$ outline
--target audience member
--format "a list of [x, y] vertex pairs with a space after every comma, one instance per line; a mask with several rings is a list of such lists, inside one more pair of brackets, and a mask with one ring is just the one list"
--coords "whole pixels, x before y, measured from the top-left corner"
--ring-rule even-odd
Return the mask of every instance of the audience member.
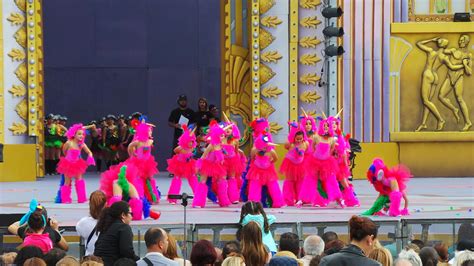
[[79, 260], [77, 258], [67, 255], [69, 256], [66, 256], [57, 262], [56, 266], [80, 266]]
[[420, 251], [420, 250], [419, 246], [415, 244], [411, 243], [409, 243], [405, 248], [406, 250], [410, 250], [411, 249], [417, 253], [418, 255]]
[[418, 239], [415, 239], [411, 241], [411, 243], [416, 245], [418, 246], [420, 250], [425, 246], [425, 243], [423, 241]]
[[[179, 257], [178, 252], [178, 248], [176, 239], [170, 234], [168, 234], [168, 245], [167, 250], [162, 254], [169, 259], [173, 260], [179, 264], [180, 265], [184, 265], [185, 260], [184, 259]], [[191, 265], [190, 261], [186, 260], [186, 265]]]
[[0, 262], [4, 264], [0, 264], [1, 265], [9, 265], [14, 263], [15, 259], [17, 256], [17, 252], [7, 252], [9, 253], [4, 253], [4, 254], [0, 256]]
[[322, 256], [321, 255], [317, 255], [313, 257], [309, 263], [309, 266], [319, 266], [320, 262], [322, 258]]
[[[270, 261], [268, 265], [271, 266], [297, 266], [299, 265], [297, 260], [294, 258], [289, 257], [285, 256], [274, 256]], [[265, 264], [259, 264], [263, 266]]]
[[464, 240], [466, 239], [459, 241], [456, 246], [455, 256], [449, 262], [450, 265], [456, 265], [457, 263], [457, 258], [461, 252], [465, 251], [466, 250], [470, 251], [474, 251], [474, 240]]
[[[325, 244], [321, 237], [317, 235], [310, 235], [304, 240], [303, 249], [305, 256], [301, 258], [305, 266], [306, 266], [310, 265], [310, 261], [316, 256], [320, 256], [324, 252]], [[318, 259], [318, 263], [319, 265], [319, 261]]]
[[373, 221], [366, 217], [352, 216], [349, 222], [350, 239], [351, 243], [339, 252], [334, 254], [323, 257], [320, 263], [321, 266], [329, 265], [327, 266], [344, 265], [358, 265], [362, 266], [369, 265], [381, 265], [380, 263], [366, 257], [366, 254], [369, 254], [373, 246], [373, 243], [377, 236], [377, 227]]
[[436, 251], [433, 247], [423, 247], [420, 251], [419, 255], [421, 259], [422, 263], [423, 266], [436, 266], [438, 262], [439, 257]]
[[400, 258], [396, 260], [394, 264], [396, 266], [413, 266], [413, 265], [409, 260], [405, 259], [400, 259]]
[[230, 253], [223, 261], [221, 265], [222, 266], [246, 266], [245, 261], [242, 255], [235, 253]]
[[398, 256], [398, 259], [403, 259], [407, 260], [414, 266], [422, 266], [422, 262], [420, 256], [412, 249], [408, 249], [410, 250], [402, 250]]
[[444, 243], [439, 243], [434, 245], [434, 249], [436, 250], [439, 257], [439, 261], [438, 266], [447, 266], [448, 264], [449, 259], [448, 248]]
[[226, 259], [228, 255], [232, 253], [237, 254], [241, 254], [240, 244], [238, 241], [234, 240], [228, 242], [226, 242], [223, 248], [222, 252], [222, 256], [224, 260]]
[[472, 263], [470, 262], [474, 261], [474, 251], [467, 250], [463, 250], [465, 251], [462, 251], [457, 254], [456, 255], [456, 264], [452, 264], [455, 266], [460, 266], [462, 265]]
[[47, 265], [44, 260], [40, 258], [35, 257], [33, 258], [28, 259], [24, 262], [23, 266], [45, 266]]
[[15, 256], [14, 264], [17, 265], [23, 265], [26, 260], [30, 258], [35, 258], [33, 257], [41, 258], [43, 257], [43, 253], [39, 247], [33, 246], [26, 246], [19, 250], [16, 257]]
[[212, 117], [212, 115], [209, 110], [208, 107], [208, 103], [206, 98], [201, 97], [198, 101], [198, 109], [199, 110], [194, 113], [194, 122], [195, 120], [197, 128], [203, 127], [207, 127], [209, 124]]
[[471, 260], [467, 260], [462, 263], [461, 266], [474, 266], [474, 261], [472, 258]]
[[192, 249], [190, 258], [192, 266], [212, 266], [215, 262], [217, 258], [217, 255], [215, 250], [214, 247], [210, 241], [206, 240], [199, 240], [199, 241], [195, 243]]
[[119, 201], [104, 209], [97, 223], [97, 231], [99, 235], [95, 245], [94, 255], [102, 258], [106, 266], [115, 264], [113, 263], [120, 258], [129, 258], [136, 261], [140, 258], [135, 253], [133, 247], [133, 234], [130, 226], [129, 225], [132, 219], [132, 213], [129, 204], [123, 201]]
[[244, 226], [241, 231], [241, 246], [242, 254], [245, 259], [246, 264], [254, 266], [260, 266], [264, 265], [269, 262], [270, 256], [263, 243], [262, 238], [261, 228], [257, 222], [251, 221]]
[[103, 266], [104, 264], [100, 262], [94, 261], [87, 261], [83, 262], [79, 265], [84, 266]]
[[85, 255], [88, 256], [94, 254], [95, 243], [98, 238], [97, 230], [96, 229], [97, 221], [99, 218], [102, 211], [106, 206], [107, 200], [105, 195], [101, 190], [97, 190], [92, 192], [89, 199], [89, 216], [81, 218], [76, 225], [76, 230], [79, 235], [82, 239], [85, 246]]
[[219, 110], [214, 104], [210, 104], [209, 106], [209, 110], [212, 116], [212, 119], [210, 120], [216, 120], [217, 122], [221, 122]]
[[216, 247], [214, 248], [215, 250], [217, 255], [215, 264], [213, 265], [217, 266], [221, 265], [221, 264], [223, 261], [224, 260], [222, 256], [222, 250], [220, 248]]
[[145, 234], [145, 242], [147, 249], [147, 253], [144, 258], [138, 261], [137, 264], [139, 266], [144, 266], [152, 264], [155, 265], [169, 265], [178, 266], [179, 264], [173, 260], [164, 256], [164, 254], [168, 248], [168, 236], [165, 230], [161, 228], [156, 227], [152, 227], [147, 230]]
[[389, 250], [383, 247], [377, 247], [370, 251], [369, 255], [368, 253], [368, 258], [370, 258], [381, 263], [384, 266], [392, 266], [393, 262], [392, 256]]
[[276, 253], [272, 259], [277, 259], [277, 257], [286, 257], [294, 259], [297, 261], [298, 265], [302, 266], [304, 265], [303, 261], [299, 260], [298, 258], [300, 249], [299, 248], [299, 238], [296, 234], [289, 232], [285, 233], [280, 236], [279, 248], [279, 251]]
[[47, 222], [46, 218], [41, 211], [37, 210], [30, 214], [27, 224], [30, 231], [26, 236], [24, 240], [22, 245], [26, 247], [27, 246], [35, 246], [40, 248], [44, 254], [48, 253], [53, 247], [53, 244], [50, 238], [48, 233], [44, 233]]
[[339, 239], [338, 238], [338, 237], [337, 233], [336, 233], [332, 231], [328, 231], [323, 234], [322, 238], [325, 244], [326, 244], [331, 241]]
[[178, 139], [181, 135], [183, 131], [182, 132], [180, 121], [180, 119], [182, 123], [186, 119], [188, 125], [194, 122], [194, 111], [186, 106], [188, 104], [186, 95], [183, 94], [178, 96], [177, 102], [179, 107], [175, 109], [170, 113], [168, 120], [168, 125], [174, 129], [172, 152], [174, 154], [173, 150], [177, 147], [178, 143]]
[[262, 234], [262, 238], [263, 242], [266, 246], [273, 254], [277, 252], [277, 248], [274, 240], [272, 235], [270, 231], [270, 225], [276, 221], [275, 216], [266, 214], [261, 203], [259, 202], [248, 201], [242, 205], [240, 218], [239, 225], [241, 226], [237, 232], [237, 239], [241, 240], [240, 232], [241, 232], [243, 226], [244, 226], [251, 221], [257, 222], [260, 227]]
[[81, 266], [85, 265], [90, 266], [103, 265], [104, 263], [102, 259], [102, 258], [92, 255], [88, 256], [84, 256], [81, 261]]
[[344, 242], [338, 239], [334, 239], [336, 240], [329, 241], [329, 242], [325, 244], [325, 249], [324, 254], [326, 255], [330, 255], [336, 253], [337, 253], [341, 250], [346, 246]]
[[128, 258], [127, 258], [124, 257], [119, 259], [114, 262], [113, 266], [136, 266], [137, 264], [135, 260]]
[[57, 248], [52, 248], [48, 253], [44, 255], [43, 259], [48, 266], [55, 266], [57, 263], [59, 261], [66, 256], [66, 252], [64, 250]]

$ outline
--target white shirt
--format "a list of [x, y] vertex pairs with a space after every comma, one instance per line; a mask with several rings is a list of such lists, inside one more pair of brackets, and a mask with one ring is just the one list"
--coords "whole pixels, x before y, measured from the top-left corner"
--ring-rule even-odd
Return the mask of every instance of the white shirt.
[[97, 220], [89, 216], [88, 217], [84, 217], [80, 219], [76, 225], [76, 230], [79, 235], [82, 239], [85, 246], [85, 256], [93, 255], [94, 254], [95, 244], [98, 238], [98, 236], [97, 232], [93, 235], [90, 241], [86, 246], [86, 244], [88, 238], [92, 231], [95, 227], [97, 223]]

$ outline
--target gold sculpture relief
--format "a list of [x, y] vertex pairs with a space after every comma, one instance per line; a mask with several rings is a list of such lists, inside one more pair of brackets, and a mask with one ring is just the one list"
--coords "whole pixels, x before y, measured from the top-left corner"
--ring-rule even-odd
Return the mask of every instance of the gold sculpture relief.
[[[316, 110], [312, 109], [314, 110], [310, 110], [306, 111], [306, 115], [313, 117], [316, 117], [317, 115], [317, 114]], [[304, 115], [303, 113], [302, 115]]]
[[306, 17], [300, 20], [300, 25], [306, 28], [316, 28], [318, 24], [322, 23], [320, 22], [322, 21], [318, 20], [316, 16], [308, 16], [310, 17]]
[[264, 64], [262, 63], [261, 62], [259, 72], [260, 80], [260, 84], [262, 85], [266, 83], [276, 75], [276, 73], [272, 71], [272, 69]]
[[9, 92], [15, 97], [21, 97], [26, 95], [26, 88], [22, 85], [13, 85], [12, 88], [9, 89]]
[[260, 112], [262, 117], [268, 118], [271, 114], [275, 112], [275, 110], [273, 106], [265, 100], [263, 99], [261, 99], [260, 102]]
[[11, 130], [14, 135], [20, 135], [26, 133], [27, 128], [25, 124], [21, 122], [14, 122], [9, 128], [10, 132]]
[[320, 77], [315, 73], [309, 73], [301, 76], [299, 80], [300, 80], [300, 82], [306, 85], [316, 85], [316, 84], [320, 79]]
[[262, 28], [260, 28], [259, 41], [259, 45], [261, 50], [263, 50], [267, 47], [276, 39], [271, 33], [266, 30]]
[[300, 94], [300, 99], [302, 102], [309, 103], [314, 103], [321, 98], [321, 96], [317, 94], [318, 93], [314, 90], [307, 90]]
[[26, 29], [23, 25], [23, 27], [19, 28], [15, 34], [14, 36], [16, 41], [21, 47], [26, 48]]
[[305, 54], [300, 57], [300, 63], [304, 65], [316, 65], [317, 62], [321, 61], [321, 57], [320, 59], [315, 53], [311, 53], [309, 54]]
[[27, 68], [25, 63], [21, 63], [23, 64], [20, 64], [15, 72], [17, 78], [25, 84], [27, 83]]
[[304, 48], [314, 48], [319, 44], [322, 42], [315, 36], [308, 36], [301, 38], [299, 41], [299, 45]]
[[269, 86], [271, 87], [266, 87], [261, 90], [261, 93], [263, 97], [270, 98], [277, 98], [278, 96], [279, 95], [283, 93], [284, 92], [277, 87], [275, 86]]
[[314, 9], [319, 5], [321, 4], [321, 0], [300, 0], [300, 7], [307, 9]]
[[24, 99], [18, 103], [15, 109], [15, 110], [17, 113], [23, 120], [27, 120], [28, 114], [28, 105], [26, 99]]
[[24, 23], [25, 19], [23, 15], [18, 13], [11, 13], [9, 17], [6, 19], [13, 25], [22, 25]]
[[270, 10], [275, 4], [275, 0], [260, 0], [259, 7], [260, 14], [263, 14]]
[[25, 58], [25, 54], [22, 50], [14, 48], [8, 54], [8, 56], [12, 58], [13, 61], [23, 61]]
[[268, 27], [274, 28], [278, 26], [277, 25], [281, 24], [283, 22], [276, 16], [265, 16], [267, 17], [263, 17], [260, 21], [263, 26]]
[[26, 0], [15, 0], [15, 3], [20, 10], [24, 12], [26, 11]]
[[277, 51], [269, 51], [262, 53], [261, 58], [262, 61], [266, 62], [270, 62], [277, 63], [282, 57], [282, 55]]
[[270, 122], [270, 132], [273, 134], [277, 134], [278, 132], [279, 131], [283, 129], [283, 127], [276, 122]]

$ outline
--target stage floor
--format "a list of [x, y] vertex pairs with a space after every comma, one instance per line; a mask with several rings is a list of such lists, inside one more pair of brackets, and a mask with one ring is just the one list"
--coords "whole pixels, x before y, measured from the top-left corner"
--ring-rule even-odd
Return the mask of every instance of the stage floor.
[[[468, 178], [416, 178], [411, 180], [408, 185], [408, 192], [410, 203], [411, 219], [451, 219], [474, 218], [472, 210], [474, 206], [474, 177]], [[54, 199], [59, 185], [59, 176], [49, 176], [35, 182], [9, 183], [0, 183], [0, 213], [24, 213], [27, 209], [29, 200], [34, 197], [42, 204], [47, 207], [49, 216], [56, 218], [62, 226], [74, 226], [81, 217], [88, 215], [88, 204], [55, 204]], [[367, 180], [356, 180], [352, 183], [361, 202], [361, 207], [340, 209], [333, 204], [326, 208], [304, 207], [299, 209], [295, 207], [287, 207], [279, 209], [267, 209], [266, 212], [273, 214], [277, 217], [277, 222], [338, 222], [347, 221], [351, 215], [360, 213], [370, 207], [377, 195]], [[203, 209], [188, 208], [188, 223], [202, 224], [227, 223], [236, 223], [239, 219], [241, 203], [230, 207], [222, 208], [208, 201], [207, 207]], [[162, 215], [160, 219], [156, 221], [150, 219], [132, 222], [137, 225], [158, 224], [181, 224], [183, 220], [183, 207], [179, 205], [172, 205], [168, 203], [163, 195], [159, 205], [154, 205], [152, 209], [161, 211]], [[86, 174], [87, 189], [89, 193], [99, 188], [99, 175], [95, 173]], [[171, 180], [166, 173], [162, 173], [157, 179], [161, 194], [166, 194]], [[184, 192], [191, 193], [187, 182], [183, 182]], [[397, 218], [383, 217], [375, 219], [391, 220]], [[73, 200], [77, 199], [73, 190]]]

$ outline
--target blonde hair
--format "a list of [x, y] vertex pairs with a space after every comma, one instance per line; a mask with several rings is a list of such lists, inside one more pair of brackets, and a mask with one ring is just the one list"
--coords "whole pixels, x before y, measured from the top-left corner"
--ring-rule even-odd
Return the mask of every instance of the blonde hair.
[[244, 257], [238, 254], [232, 253], [222, 262], [221, 266], [241, 266], [245, 265], [245, 262]]
[[176, 259], [174, 258], [179, 258], [178, 254], [177, 253], [177, 243], [175, 238], [170, 234], [168, 234], [168, 245], [167, 250], [162, 254], [166, 257], [172, 260]]
[[43, 259], [37, 257], [33, 257], [26, 260], [23, 265], [26, 266], [47, 266], [47, 265]]
[[375, 248], [369, 253], [368, 258], [370, 258], [379, 262], [384, 266], [391, 266], [393, 265], [393, 261], [392, 256], [389, 250], [385, 248], [381, 247], [382, 248]]
[[17, 253], [15, 252], [10, 252], [8, 253], [4, 253], [4, 254], [0, 256], [0, 260], [5, 264], [13, 264], [16, 257], [17, 257]]
[[62, 259], [56, 263], [56, 266], [80, 266], [80, 264], [77, 258], [67, 255], [69, 256], [66, 256]]
[[89, 260], [91, 261], [86, 261], [81, 264], [81, 266], [102, 266], [105, 264], [95, 261], [93, 261]]

